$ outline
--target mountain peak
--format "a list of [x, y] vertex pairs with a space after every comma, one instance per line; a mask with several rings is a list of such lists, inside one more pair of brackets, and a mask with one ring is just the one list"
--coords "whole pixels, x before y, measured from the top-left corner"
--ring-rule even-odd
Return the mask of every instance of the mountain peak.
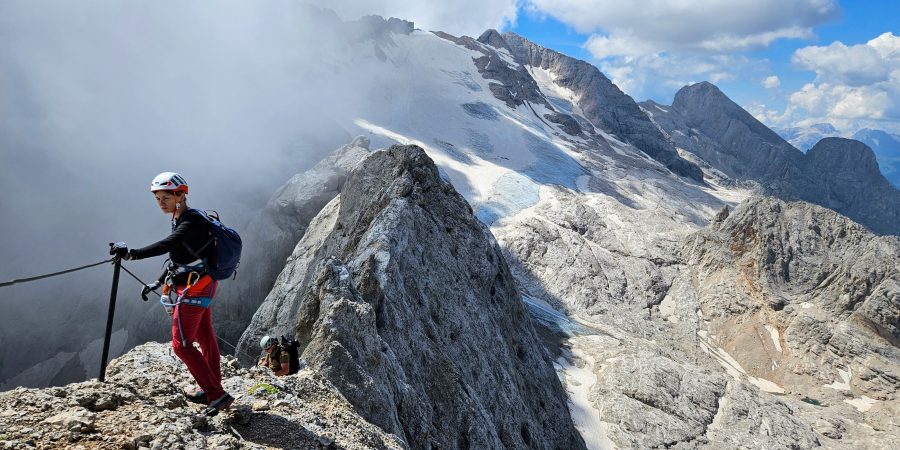
[[[487, 448], [584, 448], [566, 407], [566, 395], [530, 321], [499, 246], [462, 196], [442, 178], [433, 160], [419, 146], [395, 146], [371, 153], [353, 169], [337, 196], [313, 219], [265, 301], [256, 312], [237, 347], [243, 354], [255, 349], [260, 335], [294, 334], [300, 343], [299, 351], [308, 368], [325, 375], [367, 421], [393, 434], [406, 437], [409, 448], [452, 447], [460, 435]], [[499, 436], [510, 436], [504, 444]]]
[[679, 92], [685, 91], [689, 91], [708, 92], [717, 93], [724, 96], [720, 89], [714, 84], [708, 81], [702, 81], [684, 87], [679, 90]]
[[715, 85], [706, 81], [682, 87], [675, 95], [672, 106], [682, 114], [690, 126], [700, 128], [707, 128], [711, 137], [720, 138], [735, 131], [732, 127], [733, 122], [739, 122], [758, 139], [762, 139], [768, 145], [782, 148], [794, 157], [799, 156], [801, 152], [793, 147], [776, 133], [770, 129], [733, 101]]
[[488, 29], [480, 35], [477, 39], [477, 41], [496, 48], [501, 49], [511, 50], [506, 41], [497, 30], [493, 29]]
[[873, 177], [881, 176], [874, 152], [865, 144], [857, 140], [838, 137], [827, 137], [822, 139], [810, 149], [807, 155], [811, 162], [827, 173], [842, 173], [860, 181]]

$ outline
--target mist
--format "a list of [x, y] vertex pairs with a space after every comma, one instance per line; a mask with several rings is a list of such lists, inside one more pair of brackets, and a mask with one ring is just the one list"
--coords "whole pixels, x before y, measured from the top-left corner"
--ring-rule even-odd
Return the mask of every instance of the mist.
[[[170, 217], [160, 213], [149, 191], [150, 180], [161, 171], [182, 173], [190, 185], [189, 206], [217, 210], [225, 223], [239, 228], [255, 214], [279, 185], [352, 137], [343, 125], [368, 106], [365, 93], [374, 89], [371, 74], [344, 70], [337, 77], [332, 62], [346, 46], [327, 14], [304, 3], [288, 1], [244, 2], [159, 1], [131, 2], [92, 0], [84, 1], [0, 1], [0, 163], [0, 281], [49, 272], [106, 259], [109, 242], [124, 241], [132, 248], [144, 246], [168, 235]], [[0, 290], [5, 313], [0, 318], [0, 381], [59, 351], [77, 351], [93, 339], [102, 338], [111, 274], [110, 267], [98, 267], [75, 274]], [[138, 300], [139, 284], [122, 274], [116, 326], [130, 315], [157, 306]], [[145, 279], [153, 279], [160, 271], [162, 257], [147, 261], [125, 263]], [[35, 345], [47, 354], [32, 354]]]

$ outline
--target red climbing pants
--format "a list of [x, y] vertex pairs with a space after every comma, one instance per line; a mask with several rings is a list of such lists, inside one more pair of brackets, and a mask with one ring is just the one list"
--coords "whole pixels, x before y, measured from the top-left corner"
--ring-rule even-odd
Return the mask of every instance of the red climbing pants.
[[[182, 303], [176, 307], [173, 315], [172, 346], [175, 353], [185, 364], [189, 371], [200, 387], [206, 394], [208, 402], [218, 399], [225, 394], [221, 384], [220, 352], [212, 324], [212, 314], [211, 307], [203, 307]], [[214, 296], [215, 290], [215, 281], [209, 290], [209, 297]], [[193, 342], [199, 343], [200, 351], [194, 347]], [[188, 292], [194, 291], [194, 286]]]

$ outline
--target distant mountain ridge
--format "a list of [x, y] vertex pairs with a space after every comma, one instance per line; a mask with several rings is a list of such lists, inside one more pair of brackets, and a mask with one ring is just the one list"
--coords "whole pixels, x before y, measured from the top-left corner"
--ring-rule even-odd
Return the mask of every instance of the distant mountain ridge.
[[896, 187], [900, 190], [900, 135], [890, 133], [880, 130], [876, 130], [865, 128], [854, 133], [853, 138], [864, 143], [870, 147], [875, 154], [882, 174]]
[[814, 146], [817, 142], [826, 137], [838, 137], [842, 135], [834, 126], [828, 123], [818, 123], [806, 127], [772, 128], [777, 133], [784, 139], [802, 151], [805, 152]]
[[[865, 144], [871, 148], [874, 153], [882, 175], [896, 187], [900, 190], [900, 135], [889, 133], [882, 130], [864, 128], [859, 130], [849, 137]], [[828, 123], [820, 123], [804, 127], [773, 128], [781, 137], [805, 153], [821, 140], [827, 137], [848, 137]]]
[[653, 103], [645, 103], [644, 108], [657, 124], [663, 130], [686, 150], [696, 154], [717, 169], [734, 178], [754, 180], [760, 184], [765, 194], [788, 200], [803, 200], [833, 209], [863, 224], [879, 234], [900, 234], [900, 190], [891, 185], [879, 171], [874, 152], [861, 142], [838, 137], [830, 137], [820, 140], [806, 155], [731, 100], [714, 85], [705, 81], [682, 88], [676, 95], [670, 108], [662, 108]]

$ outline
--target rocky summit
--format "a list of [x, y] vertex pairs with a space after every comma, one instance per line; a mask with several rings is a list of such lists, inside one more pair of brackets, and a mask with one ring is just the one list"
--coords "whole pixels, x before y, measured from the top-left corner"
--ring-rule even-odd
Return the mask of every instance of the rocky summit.
[[450, 184], [439, 176], [437, 168], [420, 147], [396, 146], [370, 155], [351, 173], [338, 198], [327, 205], [313, 221], [239, 343], [239, 348], [251, 348], [262, 334], [295, 334], [301, 343], [303, 360], [333, 382], [366, 419], [399, 436], [412, 448], [580, 448], [584, 446], [569, 417], [564, 391], [520, 301], [511, 275], [492, 236]]
[[245, 247], [244, 260], [251, 263], [242, 265], [240, 275], [232, 282], [222, 284], [221, 292], [217, 294], [216, 326], [221, 336], [230, 342], [236, 342], [261, 303], [271, 289], [287, 258], [305, 232], [310, 222], [328, 202], [338, 195], [349, 174], [369, 153], [369, 140], [363, 136], [358, 136], [349, 143], [333, 151], [311, 169], [292, 177], [277, 190], [244, 232]]

